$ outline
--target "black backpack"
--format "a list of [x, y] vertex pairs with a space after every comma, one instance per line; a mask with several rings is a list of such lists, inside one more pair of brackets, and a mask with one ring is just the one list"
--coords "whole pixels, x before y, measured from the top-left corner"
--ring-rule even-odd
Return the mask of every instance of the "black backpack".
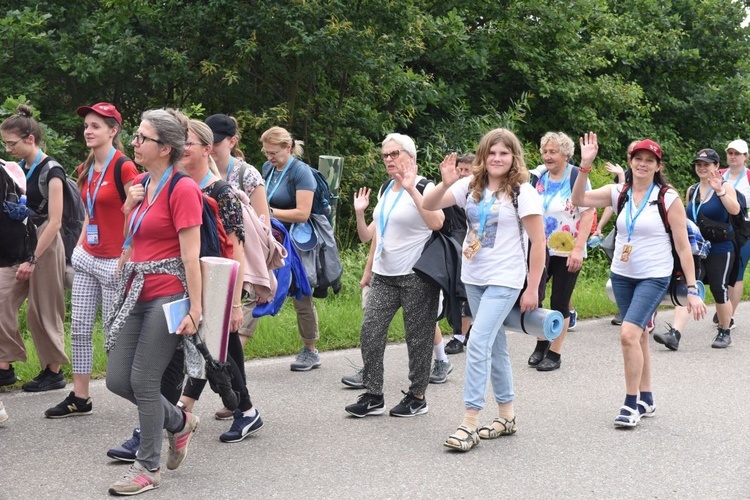
[[[733, 235], [731, 239], [736, 244], [738, 249], [742, 248], [750, 238], [750, 222], [746, 221], [747, 209], [747, 202], [745, 197], [740, 191], [735, 190], [740, 209], [737, 215], [729, 215], [729, 223], [733, 226], [734, 230], [731, 234]], [[692, 198], [693, 194], [700, 184], [696, 183], [688, 189], [688, 198]], [[714, 222], [712, 225], [719, 226], [727, 223]], [[702, 235], [710, 240], [709, 235]]]
[[[77, 184], [70, 178], [66, 174], [63, 184], [63, 210], [60, 233], [64, 244], [66, 260], [66, 264], [71, 264], [71, 257], [79, 239], [85, 217], [85, 208]], [[48, 178], [49, 170], [53, 168], [59, 168], [66, 172], [59, 163], [50, 158], [43, 166], [39, 176], [39, 187], [43, 200], [38, 209], [41, 212], [48, 202], [49, 196]], [[42, 218], [47, 219], [45, 214]]]
[[36, 226], [28, 220], [28, 209], [19, 203], [20, 198], [23, 193], [10, 176], [0, 160], [0, 196], [3, 202], [3, 206], [0, 212], [0, 233], [4, 239], [0, 247], [0, 267], [9, 267], [29, 260], [36, 248], [37, 240]]

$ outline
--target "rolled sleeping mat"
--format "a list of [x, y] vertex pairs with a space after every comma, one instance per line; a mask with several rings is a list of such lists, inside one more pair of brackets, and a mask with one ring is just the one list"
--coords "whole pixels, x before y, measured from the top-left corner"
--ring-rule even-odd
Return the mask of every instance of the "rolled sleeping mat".
[[[660, 304], [662, 305], [687, 306], [687, 301], [688, 289], [684, 280], [672, 280], [666, 293]], [[705, 300], [705, 286], [700, 280], [696, 280], [696, 288], [701, 300]], [[606, 283], [606, 293], [608, 297], [612, 302], [616, 302], [610, 278]]]
[[202, 308], [203, 318], [199, 331], [204, 343], [215, 360], [226, 363], [230, 322], [235, 288], [239, 272], [239, 263], [233, 260], [220, 257], [201, 257], [202, 291]]
[[517, 331], [550, 341], [555, 340], [562, 332], [564, 324], [564, 319], [561, 312], [542, 308], [538, 308], [530, 312], [521, 313], [519, 306], [514, 306], [504, 321], [504, 326], [511, 330]]

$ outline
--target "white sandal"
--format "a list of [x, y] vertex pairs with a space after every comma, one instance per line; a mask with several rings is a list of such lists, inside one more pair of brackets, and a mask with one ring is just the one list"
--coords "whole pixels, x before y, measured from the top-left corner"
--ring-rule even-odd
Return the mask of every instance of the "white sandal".
[[642, 418], [646, 417], [647, 418], [654, 417], [656, 409], [655, 405], [650, 405], [642, 400], [638, 400], [638, 406], [643, 408], [644, 412], [640, 412], [639, 408], [640, 417]]
[[619, 414], [616, 418], [614, 422], [614, 427], [625, 427], [630, 428], [634, 427], [638, 424], [640, 417], [639, 411], [628, 406], [622, 406], [620, 410], [621, 412], [625, 411], [628, 414]]

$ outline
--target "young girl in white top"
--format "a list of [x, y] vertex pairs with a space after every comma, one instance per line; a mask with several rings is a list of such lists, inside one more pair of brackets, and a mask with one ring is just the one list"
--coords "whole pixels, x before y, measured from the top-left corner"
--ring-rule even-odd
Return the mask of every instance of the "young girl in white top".
[[[628, 197], [625, 207], [617, 217], [617, 234], [610, 278], [622, 320], [621, 331], [621, 343], [625, 368], [626, 395], [625, 402], [614, 422], [615, 427], [636, 427], [641, 417], [653, 417], [655, 409], [651, 387], [649, 340], [646, 328], [647, 322], [662, 300], [668, 288], [674, 263], [671, 248], [670, 237], [660, 216], [657, 201], [661, 187], [667, 185], [662, 173], [661, 147], [649, 138], [636, 143], [630, 155], [630, 181], [623, 185], [609, 184], [591, 191], [585, 191], [586, 182], [598, 149], [597, 136], [592, 132], [581, 138], [581, 160], [580, 173], [574, 186], [572, 200], [574, 204], [592, 207], [611, 207], [617, 212], [620, 193], [625, 189]], [[664, 201], [675, 247], [688, 285], [688, 309], [697, 321], [704, 316], [706, 309], [696, 289], [694, 264], [686, 227], [686, 213], [677, 193], [671, 188], [665, 193]]]
[[[467, 452], [482, 439], [492, 439], [516, 432], [513, 404], [514, 397], [512, 372], [503, 322], [518, 298], [526, 279], [527, 287], [520, 300], [521, 311], [530, 311], [538, 307], [538, 289], [545, 258], [545, 240], [542, 221], [542, 205], [540, 197], [528, 182], [529, 175], [523, 159], [523, 150], [516, 136], [506, 129], [495, 129], [484, 136], [479, 145], [474, 163], [472, 177], [460, 179], [455, 167], [455, 154], [448, 155], [441, 165], [442, 182], [424, 197], [423, 208], [434, 210], [455, 205], [465, 208], [469, 224], [468, 232], [463, 245], [462, 276], [474, 320], [470, 342], [467, 347], [464, 393], [465, 416], [457, 431], [446, 440], [445, 447]], [[491, 424], [478, 429], [479, 412], [484, 406], [484, 395], [489, 377], [500, 414]], [[526, 253], [531, 245], [527, 273]]]

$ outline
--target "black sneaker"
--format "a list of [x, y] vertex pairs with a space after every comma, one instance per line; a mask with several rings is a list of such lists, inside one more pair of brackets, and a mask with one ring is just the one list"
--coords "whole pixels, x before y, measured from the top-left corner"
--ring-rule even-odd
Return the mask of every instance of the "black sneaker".
[[730, 333], [729, 329], [725, 329], [719, 328], [718, 333], [713, 342], [711, 346], [713, 348], [727, 348], [731, 344], [731, 340]]
[[447, 343], [444, 350], [446, 354], [451, 355], [460, 353], [464, 351], [464, 343], [460, 341], [454, 337]]
[[611, 323], [612, 325], [619, 326], [622, 324], [622, 318], [619, 312], [612, 318]]
[[92, 401], [90, 397], [86, 399], [76, 397], [74, 391], [71, 391], [67, 397], [59, 404], [45, 411], [45, 416], [48, 418], [63, 418], [71, 416], [88, 415], [92, 414]]
[[404, 417], [406, 418], [424, 414], [428, 412], [428, 406], [425, 398], [421, 399], [416, 398], [412, 393], [405, 393], [404, 391], [405, 396], [398, 405], [397, 405], [390, 410], [390, 415], [396, 417]]
[[362, 418], [369, 415], [378, 415], [383, 414], [385, 410], [384, 405], [384, 399], [382, 395], [377, 395], [369, 393], [364, 393], [359, 396], [357, 402], [346, 406], [345, 411], [355, 417]]
[[681, 338], [681, 334], [678, 330], [674, 329], [671, 325], [667, 323], [669, 330], [664, 333], [654, 333], [653, 336], [654, 340], [658, 343], [664, 345], [669, 349], [673, 351], [678, 350], [679, 344]]
[[18, 380], [14, 372], [12, 365], [10, 365], [9, 369], [6, 370], [0, 369], [0, 386], [3, 386], [15, 384]]
[[132, 437], [120, 446], [107, 451], [107, 456], [113, 459], [125, 462], [135, 462], [136, 454], [140, 446], [140, 428], [134, 429]]
[[22, 385], [22, 389], [27, 392], [40, 392], [59, 389], [64, 389], [66, 385], [62, 370], [56, 373], [51, 371], [48, 366], [36, 377], [33, 380]]

